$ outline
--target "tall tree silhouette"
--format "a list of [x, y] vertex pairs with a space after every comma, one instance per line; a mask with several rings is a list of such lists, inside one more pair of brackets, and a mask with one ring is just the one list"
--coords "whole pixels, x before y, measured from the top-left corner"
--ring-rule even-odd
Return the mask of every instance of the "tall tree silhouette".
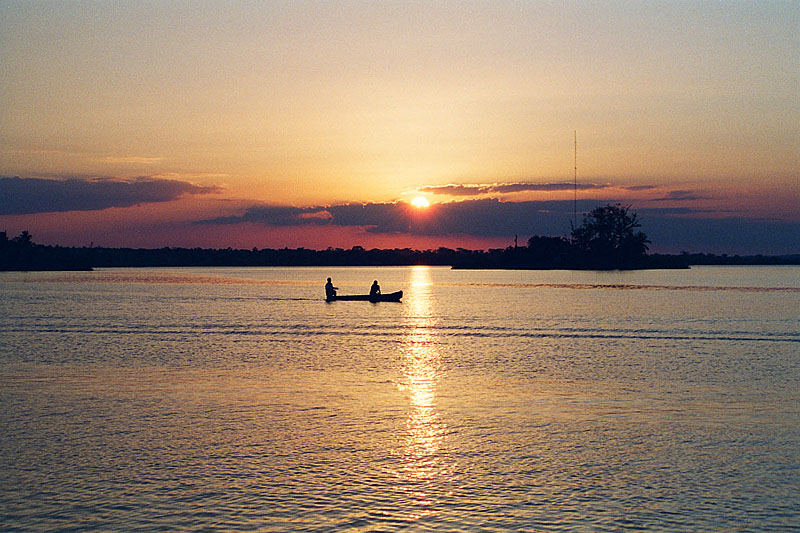
[[571, 235], [572, 243], [584, 253], [589, 261], [603, 267], [628, 268], [637, 266], [645, 256], [650, 242], [644, 233], [635, 229], [642, 226], [638, 223], [636, 212], [630, 212], [630, 206], [624, 206], [620, 204], [609, 205], [598, 207], [585, 216], [581, 225], [572, 229]]

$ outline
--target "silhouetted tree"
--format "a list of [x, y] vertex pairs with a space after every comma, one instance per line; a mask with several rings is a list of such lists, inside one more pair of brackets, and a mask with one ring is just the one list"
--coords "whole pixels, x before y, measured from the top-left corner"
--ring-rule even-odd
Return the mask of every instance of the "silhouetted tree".
[[24, 230], [16, 237], [12, 240], [21, 248], [29, 248], [33, 245], [32, 241], [32, 237], [28, 231]]
[[573, 228], [571, 233], [572, 243], [585, 254], [588, 260], [597, 266], [604, 268], [629, 268], [637, 266], [644, 258], [648, 249], [649, 241], [644, 233], [635, 230], [640, 226], [635, 212], [629, 212], [631, 206], [614, 205], [610, 204], [595, 209], [585, 216], [581, 225]]
[[528, 239], [527, 246], [529, 262], [531, 266], [548, 267], [564, 266], [572, 255], [573, 245], [565, 237], [544, 236], [534, 235]]
[[0, 234], [0, 271], [13, 270], [87, 270], [92, 267], [81, 249], [39, 245], [33, 242], [32, 237], [28, 231], [24, 231], [16, 237], [9, 239], [7, 232], [3, 231]]

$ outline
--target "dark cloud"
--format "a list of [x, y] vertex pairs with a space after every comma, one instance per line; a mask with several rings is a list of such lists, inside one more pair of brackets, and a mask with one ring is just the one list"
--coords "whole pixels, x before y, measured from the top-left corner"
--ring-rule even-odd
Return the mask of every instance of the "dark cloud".
[[[533, 235], [568, 235], [573, 221], [573, 201], [542, 201], [506, 202], [495, 199], [481, 199], [430, 205], [428, 209], [420, 211], [405, 203], [372, 203], [306, 207], [256, 206], [249, 208], [241, 215], [202, 221], [201, 224], [234, 224], [246, 222], [274, 226], [309, 226], [360, 227], [374, 234], [405, 234], [425, 236], [444, 236], [467, 235], [478, 237], [519, 237], [524, 240]], [[669, 252], [687, 251], [722, 253], [798, 253], [800, 249], [800, 223], [727, 217], [720, 219], [720, 213], [681, 207], [657, 208], [640, 208], [632, 206], [652, 243], [651, 250]], [[598, 206], [616, 202], [612, 200], [578, 201], [577, 223], [581, 222], [584, 213]]]
[[685, 215], [692, 216], [718, 216], [724, 212], [719, 210], [701, 209], [686, 207], [668, 207], [666, 208], [648, 208], [636, 209], [634, 210], [640, 213], [645, 213], [649, 216], [662, 217], [681, 216]]
[[330, 218], [307, 216], [315, 213], [325, 211], [321, 208], [308, 208], [285, 206], [255, 206], [247, 209], [244, 214], [240, 215], [222, 217], [198, 222], [201, 224], [234, 224], [250, 222], [263, 224], [269, 226], [293, 226], [313, 224], [325, 224], [329, 222]]
[[669, 216], [643, 209], [638, 211], [643, 230], [652, 241], [654, 250], [676, 253], [680, 251], [740, 254], [783, 254], [800, 253], [800, 224], [793, 222], [736, 217], [716, 218], [705, 217]]
[[689, 190], [671, 190], [664, 197], [656, 198], [650, 201], [690, 201], [711, 199], [710, 197], [701, 195], [695, 191]]
[[[515, 183], [485, 184], [474, 184], [460, 185], [454, 184], [435, 186], [426, 186], [421, 188], [420, 192], [439, 195], [462, 196], [475, 196], [497, 194], [505, 194], [521, 192], [540, 192], [574, 190], [576, 186], [574, 183], [561, 182], [557, 183], [534, 183], [519, 182]], [[586, 183], [578, 183], [577, 189], [582, 190], [602, 189], [608, 186]]]
[[51, 212], [99, 210], [112, 207], [126, 207], [142, 203], [163, 202], [174, 200], [185, 195], [210, 193], [216, 191], [216, 187], [202, 187], [183, 181], [158, 178], [141, 178], [126, 180], [104, 178], [63, 180], [38, 178], [0, 177], [0, 215], [44, 213]]
[[563, 233], [563, 227], [568, 227], [573, 205], [570, 201], [504, 202], [493, 198], [467, 201], [435, 204], [422, 211], [402, 202], [394, 203], [345, 204], [317, 207], [254, 206], [246, 210], [242, 215], [217, 218], [201, 222], [216, 224], [232, 224], [246, 222], [275, 226], [324, 225], [364, 227], [370, 233], [392, 234], [405, 233], [428, 236], [462, 234], [490, 237], [545, 231]]
[[608, 184], [584, 183], [557, 182], [547, 183], [512, 182], [514, 183], [481, 184], [454, 184], [420, 187], [420, 192], [439, 195], [460, 196], [479, 196], [528, 192], [544, 192], [582, 190], [600, 190], [614, 188], [619, 188], [629, 191], [642, 191], [656, 189], [657, 187], [653, 185], [616, 186]]
[[444, 185], [440, 186], [430, 186], [422, 187], [419, 191], [431, 194], [457, 196], [469, 196], [482, 194], [484, 186], [472, 185]]

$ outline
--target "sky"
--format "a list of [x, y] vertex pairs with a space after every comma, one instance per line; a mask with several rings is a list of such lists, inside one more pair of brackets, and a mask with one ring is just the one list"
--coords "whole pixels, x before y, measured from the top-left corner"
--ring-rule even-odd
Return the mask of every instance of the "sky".
[[[632, 206], [657, 252], [800, 254], [800, 3], [794, 1], [712, 2], [690, 1], [529, 2], [487, 1], [70, 2], [10, 0], [0, 3], [0, 230], [13, 236], [25, 229], [44, 244], [152, 247], [352, 247], [502, 247], [534, 235], [563, 235], [591, 209], [612, 202]], [[409, 202], [423, 195], [429, 208], [414, 208]]]

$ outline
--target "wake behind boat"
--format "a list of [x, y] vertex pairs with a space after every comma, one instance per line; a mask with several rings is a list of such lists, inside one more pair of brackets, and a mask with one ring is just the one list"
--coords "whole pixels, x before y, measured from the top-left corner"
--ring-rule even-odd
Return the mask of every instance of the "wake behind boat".
[[403, 295], [403, 290], [390, 293], [370, 295], [369, 294], [353, 295], [331, 295], [325, 298], [329, 302], [336, 301], [359, 301], [382, 302], [399, 302]]

